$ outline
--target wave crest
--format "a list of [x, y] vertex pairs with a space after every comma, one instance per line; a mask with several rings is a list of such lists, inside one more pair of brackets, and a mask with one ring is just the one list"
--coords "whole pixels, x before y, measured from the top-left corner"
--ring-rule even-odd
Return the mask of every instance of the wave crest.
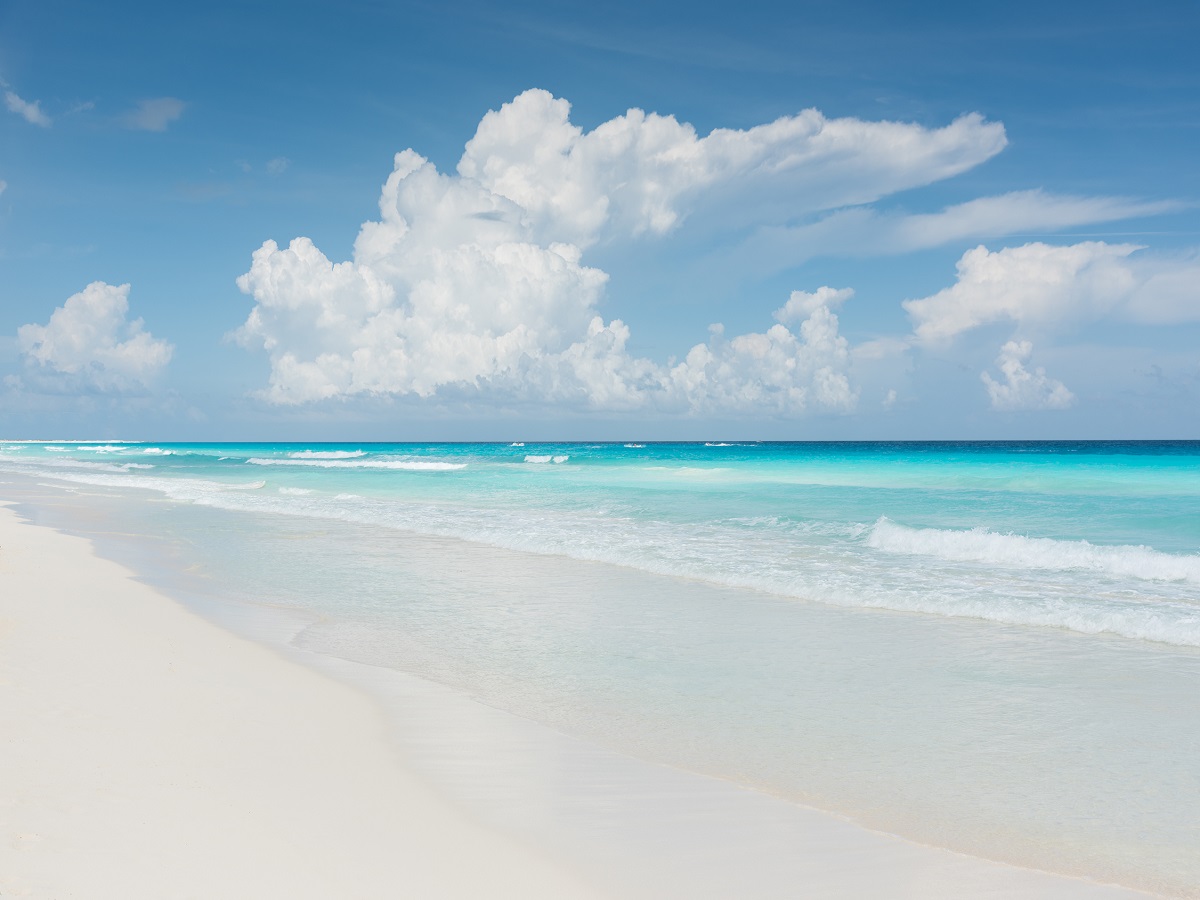
[[1184, 581], [1200, 583], [1200, 556], [1169, 554], [1144, 546], [1122, 545], [1113, 546], [1097, 545], [1084, 540], [1060, 540], [994, 532], [982, 527], [965, 530], [907, 527], [881, 516], [873, 527], [867, 541], [869, 547], [891, 553], [934, 557], [942, 560], [985, 563], [1025, 569], [1086, 570], [1149, 581]]

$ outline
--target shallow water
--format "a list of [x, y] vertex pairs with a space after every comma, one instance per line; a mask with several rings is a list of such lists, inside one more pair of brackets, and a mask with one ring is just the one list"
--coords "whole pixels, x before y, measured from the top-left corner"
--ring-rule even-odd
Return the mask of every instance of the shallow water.
[[1200, 783], [1195, 762], [1200, 747], [1200, 452], [1195, 445], [751, 445], [336, 446], [59, 445], [0, 449], [0, 471], [103, 495], [105, 528], [160, 536], [190, 566], [196, 592], [303, 610], [317, 619], [295, 642], [319, 652], [424, 675], [497, 706], [618, 749], [758, 787], [917, 840], [1007, 861], [1186, 895], [1200, 893]]

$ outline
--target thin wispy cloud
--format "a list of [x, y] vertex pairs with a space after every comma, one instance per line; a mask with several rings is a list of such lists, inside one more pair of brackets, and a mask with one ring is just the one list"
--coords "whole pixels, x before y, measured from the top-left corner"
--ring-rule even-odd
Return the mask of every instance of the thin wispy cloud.
[[135, 108], [124, 115], [121, 120], [128, 129], [161, 132], [166, 131], [170, 124], [180, 118], [186, 106], [185, 101], [172, 97], [162, 97], [140, 101]]
[[1083, 197], [1053, 194], [1039, 189], [978, 198], [929, 213], [881, 212], [865, 205], [839, 210], [804, 225], [759, 228], [726, 255], [742, 264], [776, 272], [820, 256], [854, 257], [904, 254], [959, 242], [1033, 232], [1054, 232], [1084, 224], [1134, 219], [1182, 210], [1183, 204], [1177, 201], [1146, 201], [1120, 197]]
[[30, 123], [42, 127], [51, 127], [51, 118], [40, 109], [40, 101], [27, 101], [11, 90], [5, 90], [5, 103], [8, 110], [20, 116]]

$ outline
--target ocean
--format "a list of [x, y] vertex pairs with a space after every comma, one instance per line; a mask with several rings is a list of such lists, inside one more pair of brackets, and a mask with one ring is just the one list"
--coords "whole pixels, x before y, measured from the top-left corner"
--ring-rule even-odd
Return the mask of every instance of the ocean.
[[320, 655], [416, 675], [567, 735], [646, 760], [718, 778], [920, 842], [1020, 865], [1184, 896], [1200, 896], [1200, 454], [1198, 442], [795, 443], [175, 444], [0, 442], [0, 477], [7, 493], [49, 521], [109, 542], [117, 555], [152, 545], [160, 578], [190, 602], [255, 608], [297, 617], [291, 645]]

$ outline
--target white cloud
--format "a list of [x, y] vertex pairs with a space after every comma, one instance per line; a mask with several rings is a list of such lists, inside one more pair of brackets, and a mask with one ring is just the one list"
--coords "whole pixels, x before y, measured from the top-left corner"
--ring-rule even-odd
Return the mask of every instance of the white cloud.
[[[709, 341], [693, 346], [681, 362], [665, 366], [629, 354], [625, 348], [631, 332], [619, 319], [606, 324], [596, 315], [588, 324], [586, 336], [557, 354], [546, 355], [523, 371], [520, 386], [512, 384], [509, 389], [528, 399], [557, 401], [564, 404], [611, 410], [648, 408], [669, 413], [709, 413], [725, 415], [794, 415], [812, 411], [849, 412], [856, 406], [859, 392], [850, 385], [848, 342], [838, 334], [838, 319], [826, 305], [818, 305], [794, 331], [779, 323], [763, 333], [742, 334], [728, 340], [721, 325], [711, 325]], [[822, 287], [815, 295], [828, 296], [845, 293]]]
[[38, 368], [72, 378], [95, 389], [117, 391], [146, 387], [160, 374], [170, 360], [174, 348], [167, 342], [156, 339], [144, 330], [142, 319], [127, 320], [129, 284], [116, 286], [94, 281], [54, 311], [46, 325], [28, 324], [18, 328], [19, 344], [28, 362]]
[[8, 187], [8, 183], [4, 180], [0, 180], [0, 194], [3, 194]]
[[282, 174], [289, 168], [291, 161], [285, 157], [277, 157], [270, 160], [266, 163], [266, 170], [269, 175], [277, 176]]
[[[794, 413], [816, 410], [848, 412], [856, 407], [859, 392], [851, 386], [847, 370], [849, 362], [848, 341], [838, 333], [838, 318], [826, 305], [817, 305], [794, 333], [781, 323], [773, 326], [764, 333], [749, 333], [724, 341], [723, 328], [714, 328], [710, 342], [693, 347], [683, 362], [670, 369], [670, 385], [676, 395], [698, 412]], [[812, 296], [844, 294], [825, 287]], [[789, 317], [786, 305], [775, 313], [782, 320]]]
[[1200, 249], [1193, 248], [1183, 253], [1174, 255], [1139, 253], [1130, 260], [1129, 271], [1136, 287], [1126, 299], [1122, 307], [1123, 315], [1133, 321], [1151, 324], [1172, 324], [1200, 321]]
[[1180, 204], [1170, 201], [1148, 202], [1116, 197], [1078, 197], [1031, 190], [975, 199], [932, 213], [882, 213], [865, 206], [839, 210], [807, 224], [788, 226], [770, 226], [756, 230], [732, 253], [742, 264], [781, 270], [818, 255], [858, 256], [906, 253], [961, 241], [1032, 231], [1045, 232], [1076, 226], [1151, 216], [1178, 209]]
[[[717, 129], [700, 138], [693, 127], [674, 118], [632, 109], [586, 133], [569, 121], [570, 103], [541, 90], [530, 90], [484, 117], [459, 162], [458, 174], [519, 205], [540, 234], [586, 247], [607, 232], [626, 235], [668, 232], [695, 206], [735, 194], [757, 220], [788, 220], [819, 210], [871, 202], [890, 193], [938, 181], [974, 167], [999, 152], [1006, 144], [1003, 126], [972, 114], [934, 131], [909, 123], [830, 119], [813, 109], [746, 130]], [[739, 225], [732, 206], [723, 207], [727, 225]]]
[[996, 361], [1004, 380], [999, 382], [986, 371], [980, 374], [989, 395], [992, 408], [1001, 411], [1011, 411], [1067, 408], [1074, 403], [1075, 397], [1062, 382], [1047, 376], [1043, 368], [1039, 367], [1030, 372], [1024, 365], [1032, 357], [1033, 345], [1028, 341], [1009, 341], [1003, 345]]
[[892, 223], [891, 241], [894, 253], [937, 246], [965, 238], [1009, 234], [1031, 230], [1048, 231], [1088, 224], [1151, 216], [1177, 210], [1181, 205], [1173, 201], [1141, 201], [1118, 197], [1085, 197], [1052, 194], [1039, 190], [1028, 190], [977, 199], [949, 207], [938, 213], [911, 215], [899, 218]]
[[180, 118], [186, 105], [182, 100], [172, 97], [162, 97], [139, 101], [136, 107], [122, 117], [122, 122], [130, 129], [158, 132], [164, 132], [170, 124]]
[[569, 103], [536, 89], [485, 115], [453, 175], [443, 174], [411, 149], [401, 152], [380, 196], [380, 219], [363, 224], [350, 261], [334, 263], [304, 237], [283, 248], [269, 240], [254, 255], [252, 267], [237, 283], [256, 303], [236, 337], [246, 345], [265, 349], [272, 365], [266, 398], [276, 403], [298, 403], [363, 394], [467, 396], [479, 392], [510, 402], [554, 402], [598, 408], [790, 413], [810, 409], [847, 410], [858, 401], [848, 375], [850, 355], [833, 310], [851, 291], [795, 292], [768, 331], [726, 338], [720, 329], [677, 364], [663, 365], [629, 354], [630, 329], [598, 314], [608, 275], [582, 262], [582, 251], [596, 242], [669, 232], [700, 209], [727, 227], [741, 227], [736, 209], [748, 208], [768, 220], [859, 202], [956, 174], [997, 153], [1005, 143], [1003, 127], [969, 115], [935, 131], [909, 124], [825, 118], [814, 109], [745, 131], [719, 130], [700, 138], [689, 124], [633, 109], [587, 133], [569, 121]]
[[1129, 321], [1163, 323], [1200, 320], [1200, 265], [1195, 253], [1177, 257], [1144, 255], [1138, 245], [1087, 242], [1065, 246], [1032, 243], [993, 252], [982, 246], [966, 252], [957, 263], [957, 283], [931, 296], [902, 303], [913, 321], [916, 337], [922, 341], [944, 341], [986, 323], [1009, 320], [1021, 327], [1050, 328], [1058, 324], [1112, 316]]
[[776, 311], [775, 318], [783, 323], [805, 319], [822, 307], [833, 309], [852, 297], [854, 293], [853, 288], [835, 289], [828, 287], [821, 287], [815, 292], [793, 291], [784, 307]]
[[[576, 248], [561, 244], [546, 248], [510, 238], [506, 228], [495, 228], [491, 241], [440, 245], [435, 240], [444, 230], [464, 223], [435, 216], [433, 222], [414, 221], [411, 240], [384, 245], [389, 222], [360, 234], [358, 258], [372, 258], [375, 264], [331, 263], [308, 239], [298, 239], [282, 250], [270, 241], [255, 253], [253, 267], [237, 283], [258, 302], [239, 334], [244, 342], [260, 341], [273, 361], [269, 397], [276, 402], [298, 402], [361, 393], [411, 393], [426, 397], [449, 385], [478, 385], [487, 379], [520, 379], [521, 372], [543, 356], [565, 350], [574, 335], [585, 335], [606, 276], [601, 271], [580, 266]], [[425, 166], [433, 181], [423, 186], [458, 194], [457, 183]], [[440, 201], [452, 207], [471, 199], [453, 195]]]
[[5, 97], [6, 106], [10, 111], [19, 115], [29, 123], [43, 127], [51, 126], [51, 120], [40, 108], [40, 101], [26, 101], [11, 90], [5, 90]]

